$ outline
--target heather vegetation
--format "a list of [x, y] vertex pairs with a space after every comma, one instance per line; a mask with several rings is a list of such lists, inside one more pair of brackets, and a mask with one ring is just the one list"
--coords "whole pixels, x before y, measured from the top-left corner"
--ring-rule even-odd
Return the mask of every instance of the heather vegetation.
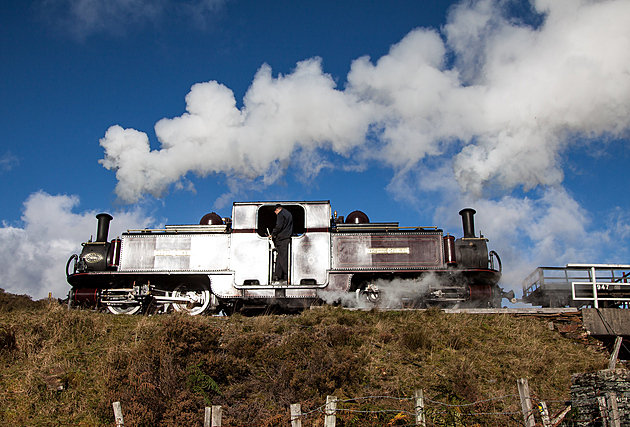
[[[300, 403], [305, 414], [302, 426], [323, 426], [323, 414], [317, 410], [331, 394], [342, 400], [336, 426], [373, 426], [413, 424], [413, 401], [406, 399], [349, 399], [372, 396], [410, 398], [420, 388], [429, 400], [427, 407], [429, 425], [513, 425], [522, 426], [516, 379], [528, 378], [534, 399], [546, 400], [553, 409], [560, 409], [569, 398], [571, 374], [602, 369], [607, 365], [608, 352], [580, 334], [567, 336], [548, 328], [548, 320], [504, 315], [447, 314], [433, 309], [425, 312], [357, 312], [328, 307], [308, 310], [297, 316], [266, 315], [255, 317], [194, 317], [178, 314], [154, 316], [120, 316], [84, 310], [70, 310], [55, 302], [35, 302], [0, 292], [0, 422], [4, 425], [61, 425], [114, 426], [112, 402], [121, 401], [127, 426], [202, 426], [204, 406], [222, 405], [224, 426], [289, 426], [289, 404]], [[431, 401], [459, 405], [481, 402], [470, 406], [441, 406]]]

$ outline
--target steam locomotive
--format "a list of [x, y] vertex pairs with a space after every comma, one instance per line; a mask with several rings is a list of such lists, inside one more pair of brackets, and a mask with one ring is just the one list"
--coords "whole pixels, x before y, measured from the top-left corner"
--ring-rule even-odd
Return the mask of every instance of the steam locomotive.
[[463, 238], [457, 239], [436, 227], [402, 227], [396, 222], [371, 222], [365, 213], [355, 210], [345, 218], [331, 212], [330, 201], [283, 202], [282, 207], [292, 214], [294, 227], [289, 249], [289, 279], [285, 282], [272, 282], [276, 253], [269, 235], [276, 222], [275, 208], [277, 202], [234, 202], [231, 218], [222, 218], [215, 213], [206, 214], [196, 225], [168, 225], [163, 229], [128, 230], [120, 236], [108, 242], [109, 223], [113, 218], [107, 213], [98, 214], [97, 240], [84, 243], [80, 254], [71, 256], [66, 265], [67, 280], [71, 287], [68, 300], [70, 306], [91, 306], [106, 309], [115, 314], [132, 314], [151, 310], [155, 312], [181, 311], [191, 314], [277, 309], [286, 311], [299, 310], [318, 303], [338, 304], [349, 307], [423, 308], [428, 307], [499, 307], [502, 298], [512, 298], [497, 285], [501, 276], [501, 262], [496, 252], [488, 250], [486, 237], [474, 235], [474, 209], [462, 209]]

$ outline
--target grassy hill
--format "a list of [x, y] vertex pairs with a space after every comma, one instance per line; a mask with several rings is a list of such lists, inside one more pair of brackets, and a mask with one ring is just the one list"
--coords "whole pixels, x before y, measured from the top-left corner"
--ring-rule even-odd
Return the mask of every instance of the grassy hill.
[[422, 389], [427, 400], [428, 425], [471, 425], [522, 426], [516, 379], [528, 378], [533, 398], [546, 401], [553, 411], [559, 410], [570, 397], [571, 374], [607, 368], [608, 352], [578, 330], [569, 337], [548, 328], [548, 320], [510, 315], [482, 315], [446, 314], [433, 309], [425, 312], [357, 312], [328, 307], [310, 310], [296, 316], [222, 317], [190, 317], [178, 314], [155, 316], [119, 316], [83, 310], [70, 310], [55, 302], [33, 302], [27, 297], [0, 293], [0, 425], [13, 426], [65, 425], [114, 426], [112, 402], [121, 401], [126, 426], [202, 426], [204, 406], [222, 405], [224, 426], [290, 426], [288, 405], [301, 402], [304, 414], [303, 426], [324, 425], [320, 408], [331, 394], [342, 400], [336, 426], [373, 426], [413, 424], [413, 397], [415, 389]]

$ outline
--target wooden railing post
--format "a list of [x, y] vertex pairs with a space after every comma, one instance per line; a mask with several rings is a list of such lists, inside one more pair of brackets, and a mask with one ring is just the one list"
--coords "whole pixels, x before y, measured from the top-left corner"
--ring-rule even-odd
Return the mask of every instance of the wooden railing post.
[[301, 405], [302, 404], [299, 403], [295, 404], [291, 404], [290, 406], [291, 422], [291, 427], [301, 427], [301, 415], [302, 417], [301, 409]]
[[336, 423], [336, 416], [337, 398], [334, 396], [327, 396], [327, 399], [325, 409], [325, 418], [324, 427], [335, 427]]
[[115, 418], [116, 426], [119, 427], [124, 427], [124, 423], [122, 410], [121, 403], [118, 401], [113, 403], [113, 409]]
[[415, 411], [416, 425], [426, 427], [426, 420], [424, 410], [424, 403], [423, 390], [419, 389], [414, 392], [415, 407]]
[[212, 406], [212, 418], [211, 427], [221, 427], [221, 421], [222, 415], [221, 406]]
[[533, 411], [533, 407], [530, 396], [530, 392], [528, 383], [528, 379], [523, 378], [518, 380], [517, 381], [518, 388], [521, 404], [523, 415], [524, 417], [525, 427], [535, 427], [535, 421]]

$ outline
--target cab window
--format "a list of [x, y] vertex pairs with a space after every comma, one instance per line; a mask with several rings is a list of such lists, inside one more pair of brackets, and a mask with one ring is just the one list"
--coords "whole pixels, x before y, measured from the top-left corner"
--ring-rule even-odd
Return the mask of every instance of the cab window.
[[[260, 236], [265, 237], [269, 235], [275, 226], [276, 222], [275, 204], [270, 205], [263, 205], [258, 209], [257, 220], [257, 232]], [[305, 231], [305, 212], [303, 207], [299, 205], [289, 205], [282, 205], [284, 209], [288, 210], [291, 214], [293, 219], [293, 235], [302, 235]]]

